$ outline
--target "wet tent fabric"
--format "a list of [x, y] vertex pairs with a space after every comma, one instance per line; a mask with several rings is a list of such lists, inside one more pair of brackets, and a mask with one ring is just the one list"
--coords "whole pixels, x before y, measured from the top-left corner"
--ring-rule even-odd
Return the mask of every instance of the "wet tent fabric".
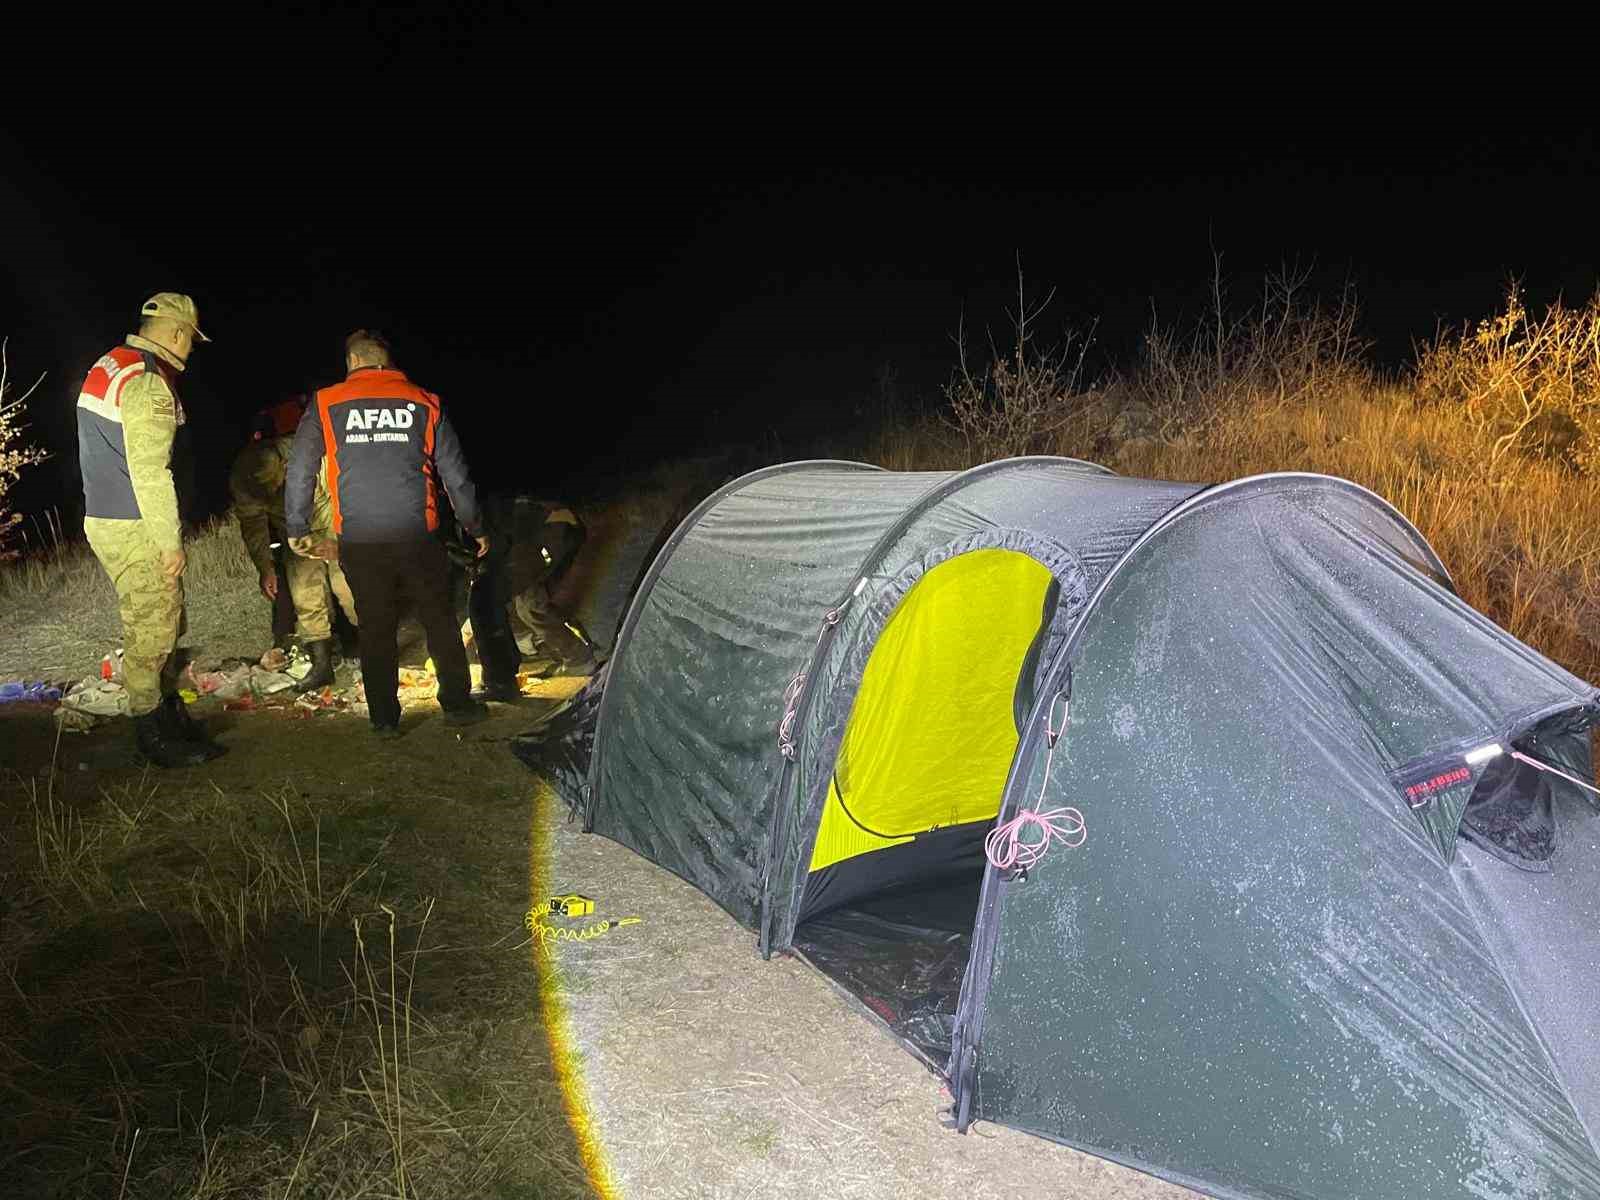
[[549, 776], [557, 793], [566, 799], [572, 813], [580, 809], [592, 759], [598, 709], [611, 666], [606, 662], [576, 695], [541, 714], [536, 724], [511, 739], [510, 749], [517, 758], [533, 769]]
[[[1107, 480], [1146, 500], [1150, 512], [1117, 519], [1103, 512], [1090, 526], [1121, 531], [1123, 545], [1193, 486], [1120, 480], [1099, 466], [1062, 459], [1017, 459], [962, 473], [898, 473], [839, 463], [796, 463], [755, 473], [724, 489], [693, 513], [647, 575], [619, 633], [610, 678], [597, 720], [596, 746], [586, 802], [589, 827], [637, 850], [697, 886], [747, 926], [758, 924], [783, 760], [773, 753], [786, 688], [817, 646], [829, 612], [853, 625], [851, 613], [872, 602], [877, 627], [928, 568], [968, 551], [991, 548], [1018, 549], [1039, 561], [1061, 581], [1063, 601], [1047, 651], [1061, 643], [1069, 616], [1082, 605], [1086, 586], [1078, 557], [1058, 543], [1007, 523], [1036, 510], [1032, 494], [1077, 478]], [[1084, 541], [1085, 553], [1115, 559], [1114, 534]], [[784, 902], [784, 917], [799, 913], [798, 897]], [[795, 860], [790, 857], [787, 883], [795, 883]], [[856, 679], [871, 651], [860, 653]], [[841, 736], [848, 710], [837, 719]]]
[[853, 464], [801, 464], [748, 477], [690, 516], [686, 537], [665, 549], [640, 589], [618, 639], [598, 720], [588, 802], [591, 828], [631, 847], [692, 883], [748, 926], [755, 923], [772, 788], [781, 764], [773, 752], [773, 731], [785, 687], [817, 639], [821, 615], [840, 598], [859, 563], [882, 534], [946, 474], [886, 473]]
[[[1595, 691], [1506, 635], [1417, 568], [1406, 538], [1372, 527], [1367, 503], [1324, 482], [1288, 483], [1218, 492], [1175, 517], [1120, 564], [1058, 661], [1049, 688], [1070, 690], [1071, 720], [1053, 758], [1035, 737], [1023, 750], [1009, 800], [1036, 795], [1082, 808], [1090, 831], [1082, 849], [1054, 852], [1024, 881], [987, 880], [983, 908], [994, 940], [976, 951], [965, 982], [972, 1111], [1225, 1196], [1600, 1196], [1600, 1160], [1583, 1126], [1594, 1126], [1597, 951], [1593, 806], [1568, 784], [1557, 789], [1568, 833], [1549, 874], [1523, 870], [1459, 847], [1449, 828], [1486, 768], [1466, 765], [1464, 749], [1523, 738], [1552, 710], [1592, 712]], [[1467, 775], [1414, 812], [1402, 798], [1408, 765], [1419, 761], [1439, 779]], [[1583, 759], [1577, 731], [1554, 733], [1546, 761]]]
[[[943, 564], [997, 549], [1025, 555], [1047, 572], [1054, 601], [1015, 683], [1031, 702], [1000, 801], [1002, 820], [1026, 805], [1074, 804], [1084, 812], [1089, 837], [1079, 849], [1056, 848], [1024, 879], [983, 869], [978, 897], [952, 904], [945, 932], [916, 963], [931, 996], [961, 988], [957, 1011], [934, 1004], [884, 1019], [937, 1066], [943, 1047], [960, 1123], [992, 1119], [1227, 1197], [1584, 1197], [1600, 1195], [1594, 997], [1600, 975], [1596, 809], [1576, 787], [1506, 765], [1514, 748], [1592, 779], [1586, 741], [1598, 695], [1461, 603], [1427, 544], [1385, 503], [1342, 480], [1280, 475], [1213, 488], [1120, 478], [1081, 463], [1016, 459], [958, 475], [885, 473], [838, 464], [795, 464], [734, 483], [692, 515], [646, 577], [625, 621], [601, 699], [584, 800], [588, 824], [694, 882], [777, 950], [880, 945], [887, 961], [911, 915], [883, 896], [808, 918], [806, 904], [832, 779], [873, 654], [904, 601]], [[896, 981], [860, 955], [829, 970], [858, 996]], [[1052, 752], [1044, 735], [1047, 714], [1066, 725]], [[836, 862], [889, 862], [898, 846]], [[962, 933], [960, 905], [974, 903], [976, 925]]]
[[1091, 592], [1127, 548], [1166, 512], [1201, 489], [1197, 485], [1127, 479], [1077, 464], [1038, 460], [1009, 460], [967, 474], [952, 493], [905, 522], [859, 573], [867, 582], [847, 606], [814, 668], [813, 700], [800, 716], [794, 769], [783, 781], [788, 794], [776, 813], [768, 916], [773, 946], [787, 946], [804, 912], [805, 870], [853, 703], [879, 636], [897, 607], [928, 571], [951, 558], [993, 545], [1027, 554], [1050, 570], [1059, 591], [1051, 622], [1039, 650], [1040, 671], [1056, 655], [1084, 610]]

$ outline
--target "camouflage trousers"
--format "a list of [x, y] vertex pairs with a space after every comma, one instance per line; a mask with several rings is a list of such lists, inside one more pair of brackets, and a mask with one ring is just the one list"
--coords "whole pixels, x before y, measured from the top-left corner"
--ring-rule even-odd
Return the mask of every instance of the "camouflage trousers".
[[123, 672], [131, 716], [141, 716], [158, 708], [163, 695], [176, 693], [177, 663], [173, 652], [186, 627], [182, 580], [169, 577], [161, 567], [159, 551], [145, 532], [142, 521], [88, 517], [84, 523], [86, 537], [95, 556], [109, 576], [116, 592], [123, 633]]
[[589, 648], [568, 623], [565, 615], [554, 602], [547, 585], [538, 583], [518, 593], [512, 600], [511, 626], [520, 650], [531, 657], [548, 655], [567, 663], [579, 662], [589, 655]]
[[330, 605], [330, 593], [337, 601], [352, 625], [359, 624], [353, 596], [344, 574], [338, 563], [298, 555], [291, 552], [285, 558], [285, 572], [297, 619], [297, 633], [303, 642], [327, 640], [332, 636], [332, 613]]

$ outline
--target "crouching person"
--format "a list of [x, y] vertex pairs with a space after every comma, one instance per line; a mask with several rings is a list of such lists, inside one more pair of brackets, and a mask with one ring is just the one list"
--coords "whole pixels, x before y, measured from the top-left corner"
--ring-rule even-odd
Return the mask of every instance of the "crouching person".
[[591, 675], [598, 666], [594, 648], [576, 621], [557, 605], [553, 594], [586, 539], [582, 524], [570, 506], [496, 494], [483, 500], [481, 507], [491, 546], [472, 582], [468, 606], [472, 636], [483, 667], [484, 686], [479, 698], [513, 703], [522, 698], [517, 677], [523, 659], [536, 660], [540, 677]]
[[360, 614], [359, 647], [366, 697], [374, 733], [383, 737], [399, 736], [398, 632], [401, 601], [409, 596], [422, 623], [438, 678], [438, 700], [448, 723], [464, 724], [484, 718], [488, 711], [471, 697], [467, 658], [453, 608], [448, 557], [438, 536], [439, 506], [436, 481], [441, 481], [462, 527], [484, 554], [489, 540], [482, 536], [476, 496], [459, 442], [436, 396], [413, 383], [394, 365], [388, 343], [378, 334], [360, 330], [346, 339], [346, 381], [316, 392], [295, 436], [286, 484], [286, 522], [291, 548], [302, 557], [328, 553], [311, 528], [316, 479], [324, 464], [338, 556]]
[[[287, 473], [295, 435], [307, 402], [303, 396], [269, 408], [258, 415], [254, 437], [237, 456], [230, 477], [230, 489], [242, 539], [257, 570], [262, 594], [274, 602], [278, 597], [279, 578], [271, 547], [288, 540], [285, 506]], [[334, 682], [332, 598], [336, 599], [352, 625], [359, 625], [353, 596], [337, 559], [337, 544], [332, 535], [333, 521], [324, 470], [317, 474], [309, 526], [311, 554], [290, 553], [285, 559], [283, 575], [293, 605], [297, 633], [312, 661], [312, 670], [296, 687], [304, 693]]]

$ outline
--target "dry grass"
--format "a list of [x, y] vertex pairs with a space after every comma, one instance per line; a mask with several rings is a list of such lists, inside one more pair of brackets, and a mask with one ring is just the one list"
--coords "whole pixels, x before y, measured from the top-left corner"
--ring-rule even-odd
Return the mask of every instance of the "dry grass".
[[[75, 681], [97, 669], [100, 658], [120, 644], [121, 628], [113, 586], [85, 544], [56, 541], [12, 563], [0, 563], [0, 610], [6, 614], [6, 636], [0, 640], [0, 679], [24, 678]], [[257, 591], [255, 571], [246, 554], [236, 524], [227, 517], [205, 526], [185, 542], [188, 562], [184, 578], [188, 632], [183, 642], [198, 654], [214, 658], [256, 656], [271, 642], [270, 610]]]
[[1301, 469], [1350, 478], [1390, 500], [1416, 524], [1448, 567], [1463, 598], [1499, 624], [1583, 678], [1600, 679], [1600, 643], [1595, 640], [1600, 589], [1600, 531], [1588, 516], [1600, 500], [1600, 481], [1546, 460], [1518, 457], [1486, 479], [1475, 456], [1485, 449], [1468, 429], [1433, 410], [1419, 408], [1405, 390], [1376, 388], [1328, 397], [1315, 406], [1245, 405], [1203, 436], [1147, 445], [1118, 464], [1135, 474], [1190, 480], [1229, 478], [1276, 470]]
[[[1593, 519], [1600, 493], [1588, 431], [1600, 415], [1600, 303], [1530, 318], [1513, 290], [1502, 314], [1421, 351], [1415, 368], [1388, 381], [1363, 364], [1349, 299], [1329, 311], [1303, 299], [1293, 276], [1269, 281], [1258, 309], [1249, 318], [1202, 321], [1187, 338], [1153, 327], [1142, 362], [1129, 375], [1112, 375], [1077, 394], [1027, 397], [1012, 415], [1038, 413], [1045, 438], [1029, 443], [1035, 450], [1104, 462], [1129, 475], [1207, 483], [1286, 469], [1312, 471], [1350, 478], [1391, 501], [1415, 523], [1446, 563], [1463, 597], [1506, 629], [1585, 679], [1600, 679], [1600, 527]], [[947, 417], [884, 429], [866, 448], [866, 457], [895, 469], [954, 469], [974, 464], [967, 439], [950, 436]], [[1008, 418], [991, 411], [972, 427], [976, 439]], [[1015, 356], [1027, 350], [1020, 334], [1005, 368], [1016, 379]]]
[[[401, 825], [370, 799], [308, 799], [291, 786], [244, 795], [213, 787], [182, 791], [138, 774], [102, 788], [92, 802], [69, 802], [54, 772], [0, 779], [6, 814], [0, 857], [0, 1167], [7, 1195], [66, 1197], [346, 1197], [583, 1196], [588, 1189], [558, 1103], [529, 1089], [530, 1046], [543, 1053], [527, 960], [515, 929], [494, 947], [471, 944], [481, 926], [469, 904], [443, 916], [393, 842]], [[502, 962], [487, 969], [471, 966], [486, 953]]]

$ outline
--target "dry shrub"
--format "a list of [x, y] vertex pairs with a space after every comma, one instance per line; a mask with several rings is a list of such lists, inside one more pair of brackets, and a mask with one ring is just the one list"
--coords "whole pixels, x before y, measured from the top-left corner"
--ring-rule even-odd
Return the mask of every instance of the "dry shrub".
[[1053, 291], [1035, 305], [1028, 301], [1019, 269], [1017, 307], [1009, 313], [1013, 328], [1013, 344], [1005, 355], [999, 352], [991, 338], [989, 363], [975, 370], [969, 359], [964, 323], [956, 335], [958, 366], [944, 390], [947, 407], [945, 426], [954, 435], [962, 460], [972, 464], [998, 458], [1048, 453], [1074, 412], [1074, 401], [1083, 391], [1084, 358], [1093, 336], [1066, 331], [1061, 342], [1045, 349], [1036, 345], [1035, 326], [1055, 295]]
[[42, 376], [20, 396], [12, 398], [5, 342], [0, 341], [0, 559], [14, 556], [14, 552], [8, 554], [6, 547], [11, 535], [21, 520], [21, 515], [9, 511], [8, 495], [24, 468], [41, 463], [46, 457], [45, 451], [24, 442], [21, 420], [23, 406], [42, 380]]
[[1374, 374], [1363, 359], [1367, 346], [1358, 335], [1358, 306], [1347, 288], [1331, 308], [1309, 293], [1310, 271], [1287, 267], [1266, 278], [1257, 301], [1245, 312], [1229, 306], [1218, 258], [1212, 284], [1212, 308], [1184, 329], [1153, 316], [1137, 361], [1127, 374], [1112, 370], [1090, 381], [1084, 362], [1094, 334], [1067, 330], [1058, 344], [1041, 349], [1034, 332], [1054, 293], [1030, 305], [1019, 276], [1011, 346], [1002, 354], [991, 341], [988, 362], [976, 367], [969, 356], [964, 328], [957, 335], [958, 365], [944, 391], [945, 407], [942, 422], [896, 426], [873, 446], [874, 460], [897, 467], [961, 467], [1012, 455], [1058, 454], [1115, 461], [1151, 442], [1197, 437], [1227, 415], [1248, 408], [1301, 406], [1334, 392], [1375, 386]]
[[1435, 547], [1464, 599], [1521, 639], [1585, 679], [1600, 679], [1600, 526], [1590, 517], [1600, 503], [1600, 297], [1578, 310], [1556, 304], [1536, 320], [1512, 288], [1504, 312], [1419, 351], [1416, 366], [1397, 381], [1385, 381], [1367, 363], [1354, 298], [1346, 291], [1331, 308], [1307, 294], [1307, 274], [1285, 270], [1267, 280], [1252, 311], [1231, 316], [1217, 271], [1212, 310], [1184, 334], [1154, 318], [1133, 370], [1083, 390], [1078, 363], [1033, 354], [1028, 321], [1019, 321], [1016, 346], [979, 373], [962, 362], [949, 393], [945, 423], [962, 435], [953, 445], [942, 427], [912, 422], [885, 432], [867, 453], [894, 469], [954, 469], [1005, 454], [1040, 451], [1108, 463], [1126, 475], [1210, 483], [1276, 471], [1303, 470], [1352, 479], [1394, 503]]
[[1310, 402], [1333, 391], [1370, 384], [1372, 377], [1363, 357], [1368, 347], [1357, 335], [1358, 307], [1352, 289], [1346, 288], [1330, 309], [1308, 290], [1311, 271], [1287, 266], [1265, 278], [1257, 303], [1240, 313], [1229, 307], [1219, 257], [1214, 259], [1211, 308], [1184, 331], [1177, 325], [1165, 325], [1154, 312], [1133, 372], [1119, 380], [1120, 404], [1145, 405], [1155, 413], [1159, 429], [1169, 435], [1193, 435], [1232, 410], [1263, 405], [1286, 406]]
[[1501, 311], [1458, 332], [1444, 334], [1419, 350], [1413, 379], [1418, 403], [1465, 424], [1483, 445], [1482, 467], [1487, 475], [1495, 475], [1515, 456], [1561, 458], [1589, 474], [1600, 468], [1600, 293], [1580, 309], [1556, 302], [1536, 317], [1528, 311], [1521, 286], [1512, 282]]

